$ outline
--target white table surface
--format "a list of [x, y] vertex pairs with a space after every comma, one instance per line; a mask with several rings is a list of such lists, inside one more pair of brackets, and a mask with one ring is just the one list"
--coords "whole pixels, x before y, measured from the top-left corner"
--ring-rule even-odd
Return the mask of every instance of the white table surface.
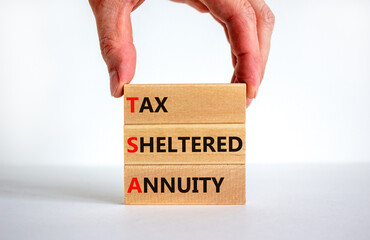
[[0, 239], [155, 239], [366, 239], [370, 239], [370, 164], [301, 164], [297, 165], [279, 164], [248, 164], [247, 169], [247, 205], [243, 206], [124, 206], [123, 201], [123, 167], [36, 167], [0, 167]]

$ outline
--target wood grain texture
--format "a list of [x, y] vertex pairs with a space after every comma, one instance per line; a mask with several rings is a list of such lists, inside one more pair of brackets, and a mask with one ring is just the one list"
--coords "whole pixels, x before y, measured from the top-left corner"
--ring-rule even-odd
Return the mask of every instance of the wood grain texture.
[[[129, 84], [124, 87], [125, 91], [124, 100], [124, 118], [125, 124], [169, 124], [212, 123], [245, 123], [246, 95], [246, 84], [184, 84], [152, 85], [139, 85]], [[167, 112], [162, 108], [157, 109], [158, 105], [157, 101], [162, 102], [166, 96], [164, 106]], [[145, 97], [148, 97], [147, 101], [143, 103]], [[142, 106], [144, 107], [140, 113]]]
[[[125, 189], [125, 204], [245, 204], [245, 164], [238, 165], [141, 165], [125, 165], [124, 171]], [[164, 183], [162, 187], [163, 177], [173, 188], [173, 192]], [[179, 183], [178, 177], [181, 179], [181, 186], [182, 192], [178, 189]], [[149, 184], [145, 184], [144, 181], [150, 181], [155, 190]], [[204, 186], [204, 182], [208, 182], [205, 190]], [[196, 187], [194, 187], [194, 182], [197, 182]], [[157, 178], [157, 184], [155, 184], [155, 178]], [[188, 183], [188, 177], [190, 180]]]
[[[125, 164], [220, 164], [245, 164], [245, 124], [179, 124], [177, 125], [124, 125], [124, 156]], [[153, 143], [153, 148], [146, 146], [141, 147], [141, 138], [143, 143]], [[137, 150], [134, 152], [133, 144], [137, 146]], [[190, 138], [186, 141], [180, 137]], [[160, 142], [163, 146], [158, 146]], [[193, 140], [196, 145], [193, 145]]]

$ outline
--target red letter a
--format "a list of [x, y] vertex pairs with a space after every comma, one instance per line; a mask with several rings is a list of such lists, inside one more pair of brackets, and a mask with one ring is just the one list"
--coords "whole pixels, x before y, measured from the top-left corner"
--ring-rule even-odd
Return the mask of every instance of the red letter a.
[[141, 189], [137, 178], [132, 178], [132, 180], [128, 189], [128, 193], [131, 193], [131, 191], [136, 189], [139, 192], [137, 193], [142, 193], [142, 190]]

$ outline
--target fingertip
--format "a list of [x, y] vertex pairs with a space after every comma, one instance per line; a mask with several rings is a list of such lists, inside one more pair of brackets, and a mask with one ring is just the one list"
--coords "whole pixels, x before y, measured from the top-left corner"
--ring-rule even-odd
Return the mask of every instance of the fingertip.
[[118, 87], [114, 95], [113, 96], [113, 97], [118, 98], [122, 97], [123, 95], [123, 87], [119, 87], [119, 89]]

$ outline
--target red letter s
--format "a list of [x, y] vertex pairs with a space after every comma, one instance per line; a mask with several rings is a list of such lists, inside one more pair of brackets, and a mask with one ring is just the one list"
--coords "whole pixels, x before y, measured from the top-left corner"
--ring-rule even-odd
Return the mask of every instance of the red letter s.
[[129, 153], [133, 153], [137, 151], [138, 150], [138, 146], [134, 143], [132, 142], [133, 140], [137, 141], [137, 137], [130, 137], [129, 139], [128, 137], [127, 143], [128, 141], [128, 145], [132, 146], [134, 148], [130, 150], [131, 149], [127, 149], [127, 150]]

